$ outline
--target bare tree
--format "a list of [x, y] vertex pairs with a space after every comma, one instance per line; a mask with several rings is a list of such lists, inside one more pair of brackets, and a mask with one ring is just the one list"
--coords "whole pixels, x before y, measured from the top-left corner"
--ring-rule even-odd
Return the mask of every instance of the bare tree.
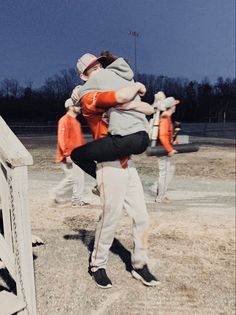
[[20, 86], [18, 81], [14, 79], [4, 79], [1, 83], [1, 88], [3, 96], [8, 97], [16, 97], [20, 96], [22, 89]]

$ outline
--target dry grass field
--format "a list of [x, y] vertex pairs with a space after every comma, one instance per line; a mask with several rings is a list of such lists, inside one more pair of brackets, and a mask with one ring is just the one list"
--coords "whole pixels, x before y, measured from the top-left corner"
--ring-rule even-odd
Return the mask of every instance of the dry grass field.
[[85, 197], [92, 205], [84, 208], [71, 208], [70, 204], [56, 207], [51, 205], [48, 198], [48, 190], [63, 176], [55, 161], [55, 138], [23, 138], [22, 141], [33, 156], [35, 164], [29, 168], [29, 196], [32, 219], [32, 231], [46, 242], [45, 246], [34, 247], [34, 258], [38, 315], [116, 315], [197, 314], [235, 314], [235, 159], [235, 152], [233, 148], [225, 147], [201, 146], [199, 151], [195, 153], [176, 155], [176, 175], [169, 192], [171, 203], [158, 205], [154, 203], [154, 193], [149, 189], [158, 176], [157, 158], [141, 155], [134, 158], [143, 183], [151, 223], [148, 253], [150, 261], [150, 268], [161, 281], [160, 286], [153, 288], [145, 287], [130, 275], [130, 252], [132, 248], [131, 219], [124, 213], [118, 227], [115, 240], [111, 249], [108, 265], [108, 273], [113, 282], [113, 289], [105, 290], [97, 288], [87, 271], [89, 255], [92, 247], [95, 226], [100, 212], [99, 198], [90, 193], [95, 182], [87, 176]]

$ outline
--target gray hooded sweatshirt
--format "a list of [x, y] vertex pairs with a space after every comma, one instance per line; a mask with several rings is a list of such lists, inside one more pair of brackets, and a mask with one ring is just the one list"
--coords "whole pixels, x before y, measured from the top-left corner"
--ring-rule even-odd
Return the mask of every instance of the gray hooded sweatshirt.
[[[93, 76], [81, 87], [79, 95], [81, 97], [89, 92], [94, 91], [109, 91], [114, 90], [116, 91], [122, 88], [134, 83], [133, 78], [133, 71], [123, 58], [119, 58], [116, 60], [105, 69], [102, 69]], [[108, 110], [109, 124], [109, 133], [113, 135], [119, 135], [124, 136], [140, 131], [144, 131], [148, 132], [148, 128], [149, 126], [145, 114], [138, 112], [134, 110], [119, 110], [113, 107]], [[135, 99], [141, 101], [139, 96], [136, 96]]]

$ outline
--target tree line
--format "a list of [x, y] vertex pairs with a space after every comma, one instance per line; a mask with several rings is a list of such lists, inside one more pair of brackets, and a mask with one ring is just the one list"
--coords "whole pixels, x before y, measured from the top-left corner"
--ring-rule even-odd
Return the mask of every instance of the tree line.
[[[172, 78], [162, 75], [158, 76], [138, 73], [135, 81], [141, 81], [147, 88], [147, 93], [142, 99], [152, 105], [154, 98], [154, 94], [159, 91], [164, 91], [167, 96], [173, 96], [181, 101], [181, 106], [179, 106], [175, 115], [175, 119], [183, 122], [230, 122], [235, 121], [236, 87], [236, 78], [232, 79], [219, 77], [213, 85], [206, 77], [201, 82], [180, 78]], [[46, 79], [44, 84], [39, 88], [33, 88], [33, 83], [29, 82], [23, 88], [16, 79], [5, 79], [0, 82], [0, 115], [8, 122], [34, 122], [55, 124], [61, 116], [65, 113], [64, 104], [65, 100], [70, 96], [72, 91], [75, 86], [81, 83], [74, 69], [61, 70], [59, 73]]]

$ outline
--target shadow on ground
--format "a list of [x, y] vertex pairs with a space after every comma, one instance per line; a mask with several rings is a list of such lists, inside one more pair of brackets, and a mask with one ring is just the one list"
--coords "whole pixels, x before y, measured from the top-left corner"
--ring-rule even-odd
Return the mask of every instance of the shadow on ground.
[[[119, 256], [121, 260], [125, 265], [127, 271], [131, 272], [132, 268], [131, 259], [131, 255], [130, 251], [125, 248], [119, 240], [115, 238], [110, 249], [110, 251], [114, 254]], [[82, 241], [89, 251], [92, 252], [94, 244], [94, 231], [82, 229], [79, 229], [79, 234], [69, 235], [64, 235], [64, 239], [67, 240], [77, 240]]]

